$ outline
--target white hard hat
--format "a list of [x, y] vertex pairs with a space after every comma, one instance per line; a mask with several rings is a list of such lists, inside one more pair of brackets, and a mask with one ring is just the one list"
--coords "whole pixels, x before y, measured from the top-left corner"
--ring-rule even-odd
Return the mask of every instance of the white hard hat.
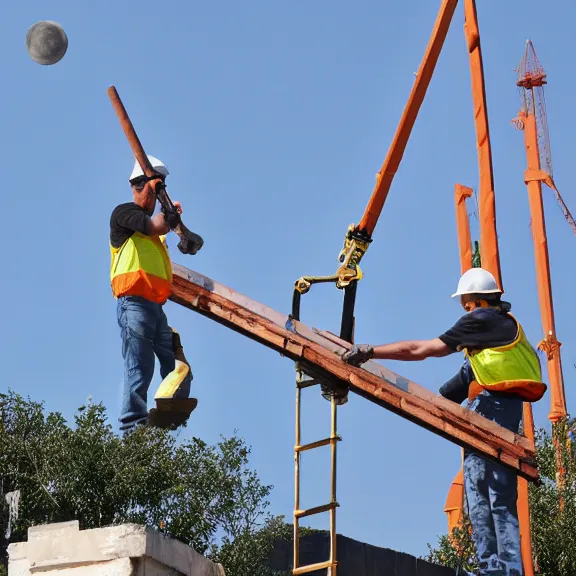
[[481, 294], [502, 293], [498, 286], [494, 277], [490, 272], [481, 268], [471, 268], [462, 275], [459, 281], [456, 293], [452, 294], [452, 298], [467, 294]]
[[[166, 167], [162, 161], [150, 155], [147, 155], [153, 169], [166, 177], [169, 173]], [[130, 176], [129, 181], [139, 177], [144, 176], [144, 173], [137, 160], [136, 159], [133, 170]]]

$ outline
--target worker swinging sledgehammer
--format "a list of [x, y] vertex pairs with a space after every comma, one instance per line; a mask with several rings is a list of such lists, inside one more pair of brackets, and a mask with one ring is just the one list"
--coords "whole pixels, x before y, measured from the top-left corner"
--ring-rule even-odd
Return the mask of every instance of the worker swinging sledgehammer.
[[[431, 357], [443, 357], [458, 351], [464, 351], [465, 361], [460, 371], [440, 388], [441, 395], [460, 404], [468, 398], [468, 408], [518, 434], [522, 419], [523, 401], [534, 402], [541, 399], [547, 388], [543, 382], [538, 355], [527, 339], [520, 324], [510, 313], [511, 305], [501, 300], [501, 293], [492, 274], [480, 268], [472, 268], [462, 275], [454, 297], [458, 297], [466, 313], [444, 334], [435, 339], [398, 342], [380, 346], [356, 345], [343, 354], [343, 359], [352, 365], [359, 365], [371, 359], [418, 361]], [[517, 474], [469, 448], [464, 453], [464, 482], [469, 515], [480, 565], [479, 576], [523, 576], [517, 506]]]
[[[137, 161], [129, 179], [132, 189], [133, 201], [116, 206], [110, 220], [111, 269], [110, 274], [112, 290], [117, 301], [117, 314], [122, 340], [122, 353], [124, 360], [124, 387], [119, 429], [126, 431], [141, 423], [164, 428], [175, 428], [184, 423], [197, 405], [197, 400], [189, 397], [192, 372], [183, 352], [179, 334], [169, 326], [163, 307], [172, 292], [172, 268], [164, 237], [175, 225], [170, 220], [173, 215], [161, 212], [154, 216], [157, 186], [163, 186], [168, 172], [163, 163], [152, 156], [148, 156], [155, 174], [148, 179]], [[147, 393], [154, 374], [155, 356], [159, 358], [162, 381], [155, 396], [156, 408], [147, 413]], [[194, 235], [199, 250], [203, 243], [201, 237]], [[180, 215], [182, 211], [179, 202], [173, 202]]]

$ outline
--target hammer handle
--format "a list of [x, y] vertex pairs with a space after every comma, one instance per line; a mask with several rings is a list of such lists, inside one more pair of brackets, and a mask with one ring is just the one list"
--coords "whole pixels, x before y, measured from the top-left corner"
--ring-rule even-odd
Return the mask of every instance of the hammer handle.
[[117, 116], [135, 157], [144, 173], [148, 177], [155, 175], [151, 164], [138, 137], [131, 121], [125, 108], [115, 87], [111, 86], [107, 92]]

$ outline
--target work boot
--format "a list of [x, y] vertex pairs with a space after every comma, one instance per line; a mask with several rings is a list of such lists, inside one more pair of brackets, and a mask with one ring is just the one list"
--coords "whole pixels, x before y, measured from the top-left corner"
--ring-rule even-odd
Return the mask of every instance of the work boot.
[[149, 420], [149, 425], [165, 429], [174, 430], [185, 423], [188, 419], [192, 411], [196, 408], [198, 401], [194, 398], [189, 398], [190, 384], [193, 378], [189, 364], [185, 356], [178, 332], [172, 328], [172, 343], [175, 359], [175, 369], [164, 378], [155, 395], [156, 408], [150, 411]]
[[158, 410], [166, 412], [184, 413], [189, 414], [197, 407], [198, 402], [196, 398], [156, 398], [156, 406]]
[[157, 408], [152, 408], [149, 413], [148, 420], [148, 425], [151, 426], [163, 429], [174, 430], [186, 423], [190, 415], [190, 412], [177, 412], [164, 410]]

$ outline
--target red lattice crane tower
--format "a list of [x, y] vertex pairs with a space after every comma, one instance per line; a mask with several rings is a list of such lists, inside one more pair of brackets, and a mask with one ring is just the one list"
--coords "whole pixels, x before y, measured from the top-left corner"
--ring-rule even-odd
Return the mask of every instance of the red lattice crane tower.
[[520, 89], [521, 95], [521, 111], [518, 117], [512, 120], [516, 127], [522, 130], [525, 128], [525, 117], [532, 114], [536, 121], [537, 146], [539, 154], [539, 169], [545, 172], [546, 176], [541, 181], [553, 191], [563, 214], [576, 236], [576, 223], [566, 204], [555, 185], [553, 178], [553, 170], [545, 99], [544, 86], [547, 82], [545, 72], [537, 57], [532, 41], [528, 40], [526, 46], [525, 52], [518, 68], [518, 74], [517, 85]]
[[532, 43], [529, 39], [518, 69], [517, 85], [520, 89], [522, 101], [520, 112], [513, 122], [517, 128], [523, 130], [527, 161], [527, 168], [524, 177], [528, 193], [534, 249], [539, 300], [544, 338], [537, 347], [547, 355], [550, 390], [550, 409], [549, 418], [554, 424], [567, 416], [560, 348], [561, 344], [556, 337], [551, 281], [551, 277], [542, 194], [542, 183], [553, 190], [567, 220], [576, 234], [576, 224], [560, 195], [553, 181], [552, 165], [544, 93], [546, 74], [537, 57]]

